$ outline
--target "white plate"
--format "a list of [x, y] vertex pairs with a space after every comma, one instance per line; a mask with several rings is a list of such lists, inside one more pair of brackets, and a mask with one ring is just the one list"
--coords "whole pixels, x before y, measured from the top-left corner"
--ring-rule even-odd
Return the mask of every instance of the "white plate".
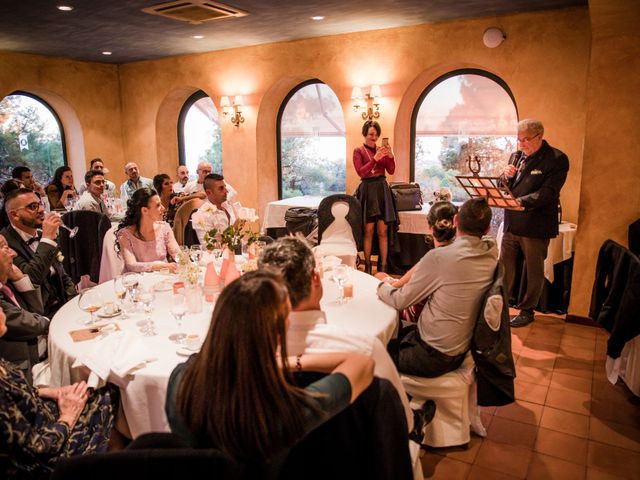
[[113, 312], [114, 313], [108, 314], [102, 311], [96, 315], [99, 317], [102, 318], [112, 318], [117, 316], [121, 314], [122, 312], [122, 310], [118, 309]]
[[194, 354], [199, 352], [199, 349], [194, 351], [185, 347], [181, 347], [176, 350], [176, 353], [181, 356], [185, 356], [188, 357]]
[[158, 282], [153, 285], [153, 290], [157, 292], [163, 292], [167, 291], [172, 290], [173, 286], [173, 282], [172, 282], [168, 280], [163, 280]]

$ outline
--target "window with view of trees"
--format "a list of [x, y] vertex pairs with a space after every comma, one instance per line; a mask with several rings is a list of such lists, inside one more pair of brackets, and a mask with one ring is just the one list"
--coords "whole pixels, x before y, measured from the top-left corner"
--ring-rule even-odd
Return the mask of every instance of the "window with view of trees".
[[[470, 175], [467, 163], [468, 156], [480, 156], [482, 169], [481, 174], [499, 176], [511, 153], [516, 149], [517, 111], [508, 87], [496, 77], [484, 72], [476, 71], [472, 73], [454, 73], [437, 80], [425, 90], [414, 112], [414, 128], [415, 135], [413, 173], [414, 180], [420, 184], [425, 198], [431, 199], [434, 192], [443, 187], [450, 188], [454, 201], [464, 201], [469, 197], [455, 179], [455, 175]], [[503, 210], [494, 208], [493, 232], [501, 222]]]
[[221, 133], [218, 112], [211, 98], [202, 91], [198, 91], [186, 101], [180, 113], [179, 126], [179, 140], [180, 164], [187, 166], [191, 175], [195, 174], [198, 164], [205, 161], [211, 163], [213, 167], [213, 172], [222, 174], [222, 156]]
[[56, 169], [66, 164], [64, 148], [64, 138], [60, 121], [51, 107], [41, 99], [27, 93], [17, 92], [6, 97], [0, 101], [0, 178], [2, 182], [11, 177], [11, 171], [14, 167], [24, 165], [31, 169], [34, 179], [41, 185], [45, 185], [50, 182]]
[[342, 193], [346, 191], [346, 164], [345, 160], [346, 142], [344, 118], [341, 105], [335, 93], [326, 85], [318, 81], [311, 81], [300, 85], [294, 89], [284, 101], [279, 113], [278, 133], [279, 151], [279, 189], [280, 199], [303, 195], [315, 195], [324, 196], [335, 193]]

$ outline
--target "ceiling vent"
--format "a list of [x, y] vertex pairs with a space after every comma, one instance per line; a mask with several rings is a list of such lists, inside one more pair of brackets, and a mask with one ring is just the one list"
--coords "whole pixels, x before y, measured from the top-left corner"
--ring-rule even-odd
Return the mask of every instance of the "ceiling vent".
[[230, 17], [239, 17], [248, 15], [248, 12], [221, 3], [205, 0], [183, 0], [177, 1], [169, 2], [142, 9], [143, 12], [185, 22], [192, 24], [199, 24], [214, 20], [218, 20]]

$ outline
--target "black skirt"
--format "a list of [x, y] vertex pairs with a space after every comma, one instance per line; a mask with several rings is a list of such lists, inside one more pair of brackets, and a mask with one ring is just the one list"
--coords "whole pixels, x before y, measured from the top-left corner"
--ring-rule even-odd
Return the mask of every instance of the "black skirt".
[[379, 177], [363, 178], [355, 193], [362, 206], [364, 223], [371, 223], [377, 220], [381, 220], [388, 224], [399, 224], [399, 219], [394, 198], [389, 186], [384, 175]]

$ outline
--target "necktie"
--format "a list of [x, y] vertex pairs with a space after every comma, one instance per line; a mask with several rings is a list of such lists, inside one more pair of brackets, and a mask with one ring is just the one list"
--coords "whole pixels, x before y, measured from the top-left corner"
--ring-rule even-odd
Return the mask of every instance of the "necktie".
[[11, 302], [14, 304], [19, 308], [21, 308], [15, 296], [11, 290], [10, 288], [5, 285], [4, 284], [0, 290], [1, 291], [11, 300]]

